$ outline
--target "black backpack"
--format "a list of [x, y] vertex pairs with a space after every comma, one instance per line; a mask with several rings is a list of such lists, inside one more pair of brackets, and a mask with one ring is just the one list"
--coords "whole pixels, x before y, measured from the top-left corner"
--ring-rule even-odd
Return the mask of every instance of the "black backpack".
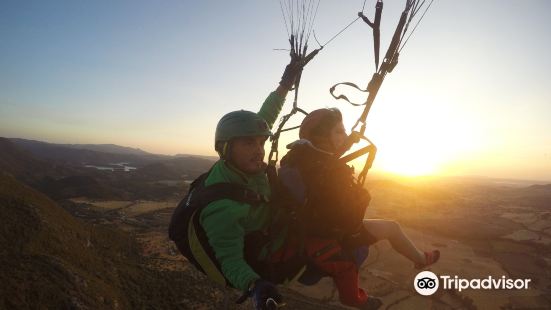
[[[212, 202], [223, 199], [228, 199], [249, 204], [257, 207], [260, 203], [267, 202], [267, 199], [262, 195], [237, 184], [227, 183], [217, 183], [206, 187], [204, 183], [210, 172], [210, 171], [200, 176], [192, 182], [186, 195], [180, 202], [174, 211], [171, 219], [168, 231], [169, 238], [174, 241], [182, 255], [186, 257], [196, 268], [217, 282], [224, 285], [229, 285], [229, 283], [222, 274], [220, 265], [216, 258], [213, 250], [209, 243], [205, 232], [199, 221], [201, 211]], [[264, 236], [260, 233], [255, 233], [246, 236], [246, 243], [248, 243], [250, 248], [259, 247], [268, 242], [268, 236]], [[246, 259], [254, 261], [254, 255], [245, 253]], [[254, 242], [255, 246], [251, 246]]]

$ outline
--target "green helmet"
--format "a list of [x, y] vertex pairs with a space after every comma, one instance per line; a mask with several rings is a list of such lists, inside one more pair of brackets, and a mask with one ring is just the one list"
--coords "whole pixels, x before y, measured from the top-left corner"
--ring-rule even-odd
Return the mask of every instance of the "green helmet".
[[249, 136], [273, 136], [266, 121], [256, 113], [243, 110], [231, 112], [223, 116], [218, 123], [215, 134], [215, 145], [221, 142], [228, 141], [234, 138]]

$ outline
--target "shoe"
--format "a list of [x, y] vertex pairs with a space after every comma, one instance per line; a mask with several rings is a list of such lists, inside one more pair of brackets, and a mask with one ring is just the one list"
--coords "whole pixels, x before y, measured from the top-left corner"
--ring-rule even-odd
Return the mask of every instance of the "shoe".
[[379, 309], [382, 305], [383, 304], [381, 300], [382, 299], [376, 298], [378, 297], [369, 296], [366, 302], [357, 309], [366, 310], [374, 310]]
[[435, 263], [439, 260], [440, 256], [440, 251], [438, 250], [434, 250], [431, 252], [424, 252], [425, 256], [425, 264], [415, 264], [415, 268], [418, 269], [422, 269]]

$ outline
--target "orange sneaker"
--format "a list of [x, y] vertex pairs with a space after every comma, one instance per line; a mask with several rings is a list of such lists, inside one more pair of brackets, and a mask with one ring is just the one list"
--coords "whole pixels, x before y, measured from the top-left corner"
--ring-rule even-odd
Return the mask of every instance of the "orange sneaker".
[[440, 251], [438, 250], [434, 250], [431, 252], [424, 252], [425, 256], [425, 264], [415, 264], [415, 268], [418, 269], [422, 269], [435, 263], [439, 260], [440, 256]]

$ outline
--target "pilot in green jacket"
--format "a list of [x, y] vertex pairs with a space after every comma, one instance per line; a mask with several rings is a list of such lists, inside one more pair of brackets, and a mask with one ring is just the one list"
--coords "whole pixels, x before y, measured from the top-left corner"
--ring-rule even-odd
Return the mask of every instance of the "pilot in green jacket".
[[[263, 161], [265, 153], [264, 146], [266, 141], [272, 134], [270, 130], [275, 122], [282, 108], [288, 91], [293, 85], [297, 75], [302, 69], [300, 64], [291, 60], [284, 73], [278, 88], [267, 97], [258, 113], [243, 110], [231, 112], [223, 116], [217, 125], [215, 137], [215, 148], [221, 158], [215, 163], [205, 182], [205, 186], [220, 183], [233, 183], [242, 185], [268, 198], [270, 197], [270, 188], [265, 171], [266, 165]], [[223, 199], [212, 202], [203, 209], [200, 216], [200, 222], [205, 232], [209, 242], [221, 267], [222, 272], [231, 285], [244, 291], [252, 289], [261, 277], [247, 263], [244, 258], [244, 241], [245, 235], [257, 231], [266, 231], [273, 210], [267, 202], [254, 207], [248, 204], [227, 199]], [[283, 240], [273, 240], [272, 247], [281, 246]], [[268, 287], [264, 291], [275, 291], [275, 287]]]

